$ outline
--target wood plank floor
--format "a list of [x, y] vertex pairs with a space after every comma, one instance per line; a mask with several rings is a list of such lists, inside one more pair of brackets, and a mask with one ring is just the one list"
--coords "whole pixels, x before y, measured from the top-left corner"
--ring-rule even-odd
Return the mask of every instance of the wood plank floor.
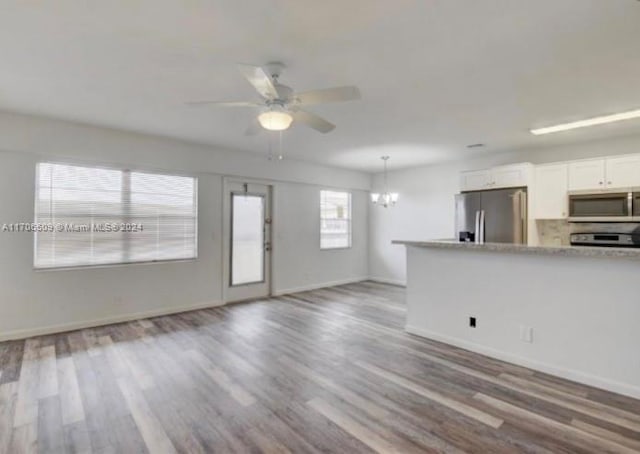
[[0, 344], [0, 453], [164, 453], [257, 452], [273, 453], [324, 452], [349, 453], [371, 452], [576, 453], [640, 453], [640, 401], [635, 400], [569, 382], [404, 333], [404, 289], [366, 282], [235, 305]]

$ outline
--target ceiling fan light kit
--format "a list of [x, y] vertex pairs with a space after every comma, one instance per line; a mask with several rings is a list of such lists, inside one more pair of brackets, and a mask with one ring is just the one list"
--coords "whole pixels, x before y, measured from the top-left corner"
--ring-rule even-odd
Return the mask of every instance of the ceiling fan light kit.
[[273, 106], [268, 110], [261, 113], [258, 117], [258, 121], [263, 128], [270, 131], [283, 131], [289, 128], [293, 120], [293, 116], [281, 106]]
[[399, 193], [393, 193], [388, 191], [387, 176], [387, 161], [390, 159], [389, 156], [382, 156], [381, 158], [384, 163], [384, 180], [383, 193], [371, 193], [371, 200], [373, 204], [379, 205], [385, 208], [392, 206], [396, 204], [399, 198]]

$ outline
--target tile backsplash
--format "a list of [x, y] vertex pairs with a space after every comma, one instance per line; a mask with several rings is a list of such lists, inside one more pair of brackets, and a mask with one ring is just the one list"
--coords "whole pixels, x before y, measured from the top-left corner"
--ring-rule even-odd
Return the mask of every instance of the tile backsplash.
[[633, 231], [640, 232], [640, 223], [570, 223], [566, 220], [536, 220], [536, 224], [538, 233], [539, 244], [543, 246], [570, 246], [570, 234], [578, 232], [583, 233], [596, 232], [628, 233]]
[[536, 220], [539, 244], [542, 246], [554, 246], [569, 245], [570, 225], [566, 220]]

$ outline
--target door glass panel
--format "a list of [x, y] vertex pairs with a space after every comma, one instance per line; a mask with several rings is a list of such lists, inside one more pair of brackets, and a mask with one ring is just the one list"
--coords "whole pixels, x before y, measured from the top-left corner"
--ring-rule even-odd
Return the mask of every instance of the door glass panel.
[[232, 194], [231, 265], [231, 285], [239, 285], [260, 282], [264, 282], [264, 197], [260, 196], [240, 194]]

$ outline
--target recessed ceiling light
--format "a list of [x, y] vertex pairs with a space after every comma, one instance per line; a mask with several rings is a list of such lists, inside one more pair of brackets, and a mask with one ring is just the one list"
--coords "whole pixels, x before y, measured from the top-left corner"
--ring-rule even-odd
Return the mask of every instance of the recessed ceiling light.
[[600, 125], [615, 122], [640, 118], [640, 110], [636, 110], [627, 112], [604, 116], [568, 123], [543, 128], [533, 129], [530, 132], [535, 135], [542, 135], [546, 134], [566, 131], [574, 129]]

